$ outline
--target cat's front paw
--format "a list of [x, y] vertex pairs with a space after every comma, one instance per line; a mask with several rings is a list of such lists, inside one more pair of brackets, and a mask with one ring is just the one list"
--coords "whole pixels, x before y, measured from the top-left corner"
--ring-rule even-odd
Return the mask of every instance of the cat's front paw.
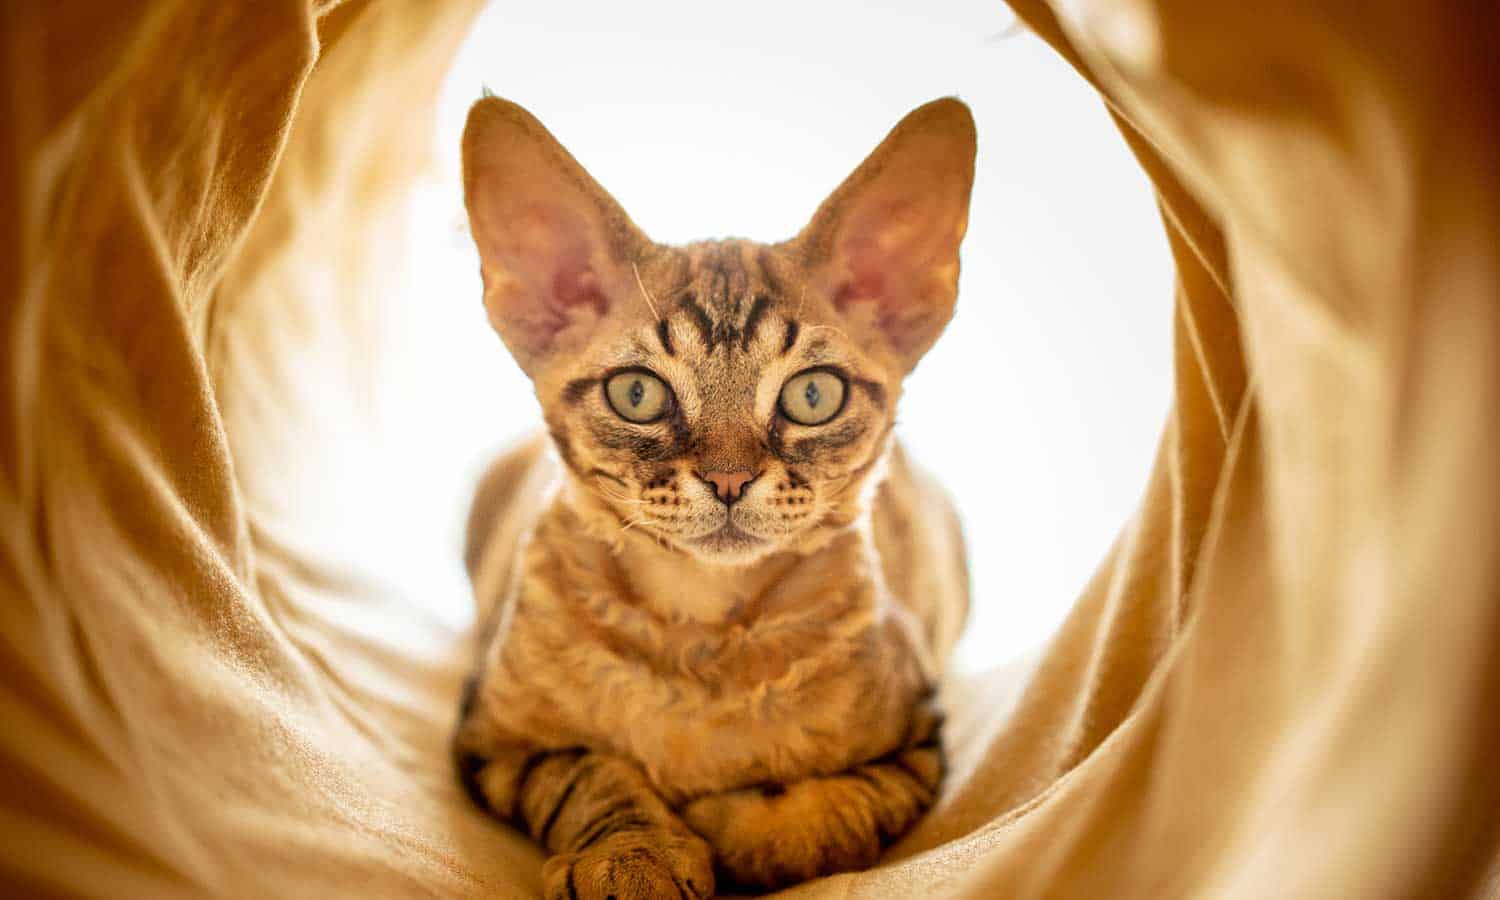
[[935, 739], [931, 743], [896, 753], [839, 775], [809, 779], [771, 788], [752, 788], [698, 797], [680, 811], [683, 820], [712, 846], [721, 871], [738, 886], [753, 888], [777, 888], [824, 875], [874, 865], [884, 848], [905, 833], [934, 801], [943, 770], [941, 750]]
[[684, 821], [712, 845], [721, 871], [737, 888], [775, 889], [834, 872], [868, 867], [878, 859], [882, 846], [878, 825], [849, 785], [825, 779], [816, 779], [768, 791], [756, 788], [711, 795], [692, 801], [681, 811]]
[[547, 900], [704, 900], [713, 896], [715, 889], [711, 849], [697, 836], [659, 828], [620, 830], [579, 851], [562, 853], [549, 857], [543, 868], [544, 895]]

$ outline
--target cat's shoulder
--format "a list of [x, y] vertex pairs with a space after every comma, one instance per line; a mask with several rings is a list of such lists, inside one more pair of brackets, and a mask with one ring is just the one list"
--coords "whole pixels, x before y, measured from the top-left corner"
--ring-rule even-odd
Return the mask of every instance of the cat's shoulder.
[[940, 663], [946, 659], [967, 616], [969, 601], [968, 565], [960, 521], [953, 499], [936, 476], [913, 462], [900, 443], [893, 443], [887, 462], [887, 472], [878, 489], [871, 512], [871, 526], [886, 582], [897, 600], [913, 612], [923, 624], [934, 656]]
[[545, 435], [538, 432], [504, 449], [487, 467], [479, 479], [468, 514], [465, 537], [465, 563], [472, 576], [495, 529], [518, 504], [535, 498], [557, 474], [557, 462], [548, 449]]
[[561, 466], [545, 434], [539, 432], [508, 447], [491, 462], [479, 479], [467, 517], [464, 560], [475, 594], [479, 619], [484, 622], [509, 582], [517, 550], [531, 530], [559, 480]]

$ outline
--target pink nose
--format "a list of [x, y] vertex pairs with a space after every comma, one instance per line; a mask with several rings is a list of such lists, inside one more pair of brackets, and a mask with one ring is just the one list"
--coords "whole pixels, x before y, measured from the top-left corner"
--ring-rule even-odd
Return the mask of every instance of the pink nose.
[[754, 480], [755, 475], [747, 470], [729, 472], [706, 472], [699, 475], [702, 479], [712, 485], [718, 498], [727, 504], [731, 504], [741, 498], [745, 485]]

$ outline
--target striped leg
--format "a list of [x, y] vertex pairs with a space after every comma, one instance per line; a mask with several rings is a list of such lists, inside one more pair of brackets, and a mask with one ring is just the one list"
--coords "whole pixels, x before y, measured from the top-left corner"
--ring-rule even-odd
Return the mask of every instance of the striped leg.
[[553, 853], [543, 868], [544, 888], [546, 900], [624, 900], [666, 898], [689, 900], [712, 897], [714, 890], [711, 850], [704, 841], [688, 829], [656, 794], [639, 768], [627, 759], [583, 750], [542, 750], [518, 744], [486, 756], [458, 752], [458, 764], [466, 785], [479, 803], [520, 828]]

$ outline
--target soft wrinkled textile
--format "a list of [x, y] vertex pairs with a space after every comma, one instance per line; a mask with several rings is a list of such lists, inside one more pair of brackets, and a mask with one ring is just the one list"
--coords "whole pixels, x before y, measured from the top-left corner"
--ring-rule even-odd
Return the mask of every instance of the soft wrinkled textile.
[[[798, 897], [1500, 897], [1500, 714], [1500, 275], [1500, 113], [1496, 14], [1476, 2], [1362, 3], [1014, 0], [1023, 18], [1099, 88], [1156, 189], [1175, 259], [1175, 401], [1141, 508], [1036, 666], [950, 684], [952, 776], [939, 807], [879, 868], [794, 888]], [[425, 162], [425, 113], [475, 2], [37, 3], [0, 4], [5, 79], [0, 168], [0, 368], [0, 885], [6, 895], [181, 896], [526, 896], [539, 890], [539, 855], [526, 841], [470, 807], [450, 775], [443, 750], [468, 654], [465, 635], [425, 612], [420, 590], [390, 587], [296, 475], [341, 450], [368, 399], [383, 247], [399, 239], [399, 196]]]

